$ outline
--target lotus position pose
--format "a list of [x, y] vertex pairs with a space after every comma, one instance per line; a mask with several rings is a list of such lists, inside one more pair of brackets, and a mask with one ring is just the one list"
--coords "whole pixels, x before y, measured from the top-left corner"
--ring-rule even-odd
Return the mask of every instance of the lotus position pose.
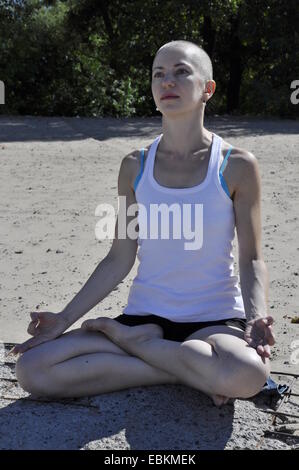
[[[122, 159], [118, 179], [118, 195], [125, 197], [124, 214], [118, 213], [111, 249], [72, 301], [60, 313], [32, 312], [28, 332], [33, 337], [13, 349], [12, 354], [20, 354], [16, 364], [16, 374], [21, 387], [34, 395], [50, 397], [75, 397], [95, 395], [133, 387], [160, 384], [183, 384], [208, 395], [216, 406], [224, 405], [230, 398], [249, 398], [259, 393], [270, 375], [270, 347], [275, 342], [272, 328], [273, 318], [267, 314], [268, 292], [268, 275], [261, 249], [261, 181], [257, 159], [252, 153], [232, 146], [218, 135], [203, 127], [206, 102], [214, 95], [216, 85], [213, 79], [211, 60], [203, 49], [188, 41], [173, 41], [164, 45], [157, 51], [152, 68], [152, 94], [157, 107], [162, 115], [162, 133], [145, 149], [134, 151]], [[65, 332], [71, 325], [101, 301], [128, 275], [136, 260], [136, 252], [139, 261], [138, 272], [132, 283], [126, 307], [121, 314], [112, 318], [102, 317], [84, 321], [80, 328]], [[119, 237], [120, 214], [126, 226], [135, 220], [138, 236]], [[236, 227], [237, 232], [240, 285], [234, 271], [232, 247]], [[169, 219], [167, 236], [161, 234], [165, 219]], [[138, 208], [137, 216], [128, 210], [134, 203]]]

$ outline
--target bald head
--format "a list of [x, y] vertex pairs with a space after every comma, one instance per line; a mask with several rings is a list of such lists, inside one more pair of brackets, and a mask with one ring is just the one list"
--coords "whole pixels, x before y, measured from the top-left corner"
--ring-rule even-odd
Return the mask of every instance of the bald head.
[[167, 43], [160, 47], [155, 56], [155, 59], [161, 51], [174, 48], [182, 50], [187, 53], [196, 65], [197, 66], [205, 83], [208, 80], [213, 80], [213, 69], [212, 64], [210, 58], [206, 52], [201, 48], [195, 44], [189, 41], [181, 40], [172, 41]]

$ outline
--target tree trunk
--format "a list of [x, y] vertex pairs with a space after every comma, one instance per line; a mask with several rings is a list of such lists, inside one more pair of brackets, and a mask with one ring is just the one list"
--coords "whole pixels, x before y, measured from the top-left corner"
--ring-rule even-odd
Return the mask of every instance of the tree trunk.
[[112, 23], [109, 13], [109, 3], [103, 0], [99, 3], [99, 7], [109, 40], [110, 44], [110, 65], [112, 69], [117, 70], [118, 66], [118, 40], [117, 33], [114, 29]]
[[233, 19], [231, 23], [231, 31], [229, 61], [229, 66], [230, 74], [227, 92], [227, 112], [230, 113], [238, 109], [239, 107], [239, 96], [243, 70], [242, 59], [242, 45], [238, 33], [239, 19], [238, 15], [237, 18]]
[[204, 16], [203, 30], [202, 31], [204, 44], [204, 48], [207, 53], [212, 60], [214, 50], [215, 40], [215, 31], [213, 28], [212, 24], [212, 20], [210, 16]]

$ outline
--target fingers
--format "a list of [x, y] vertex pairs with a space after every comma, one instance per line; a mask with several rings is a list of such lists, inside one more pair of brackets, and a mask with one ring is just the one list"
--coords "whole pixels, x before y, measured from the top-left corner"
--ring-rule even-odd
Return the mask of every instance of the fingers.
[[42, 313], [43, 312], [30, 312], [30, 314], [32, 321], [35, 321], [36, 322], [40, 320]]
[[27, 349], [24, 349], [25, 342], [20, 344], [16, 345], [8, 352], [7, 356], [11, 356], [9, 355], [15, 356], [19, 354], [21, 354]]
[[15, 346], [9, 351], [8, 355], [13, 355], [22, 354], [29, 349], [30, 349], [46, 341], [46, 339], [44, 337], [40, 336], [36, 338], [31, 338], [23, 343], [20, 344]]
[[244, 339], [249, 343], [247, 344], [251, 344], [252, 340], [251, 334], [252, 330], [251, 326], [250, 328], [246, 328], [244, 334]]
[[40, 316], [39, 318], [40, 312], [30, 312], [30, 315], [32, 320], [29, 325], [27, 329], [27, 331], [30, 335], [34, 336], [34, 335], [36, 332], [36, 327], [37, 327], [40, 320]]
[[265, 325], [269, 326], [273, 324], [274, 322], [274, 318], [271, 316], [267, 316], [263, 318], [262, 317], [262, 321], [266, 324]]
[[256, 349], [258, 354], [262, 357], [265, 358], [269, 358], [271, 355], [270, 346], [266, 344], [267, 345], [258, 345]]
[[273, 327], [269, 326], [266, 332], [266, 336], [267, 342], [270, 346], [273, 346], [274, 345], [276, 341], [275, 340], [275, 335], [273, 333], [272, 328]]
[[38, 313], [36, 312], [30, 312], [31, 319], [33, 320], [37, 320], [38, 318]]
[[263, 359], [271, 357], [271, 351], [270, 346], [273, 346], [275, 343], [275, 337], [272, 331], [272, 326], [271, 326], [274, 322], [273, 316], [268, 316], [264, 318], [258, 319], [255, 328], [251, 325], [249, 325], [244, 334], [244, 338], [250, 347], [254, 348], [257, 352]]
[[258, 345], [256, 349], [259, 355], [263, 356], [264, 350], [263, 346], [262, 345]]
[[29, 325], [27, 329], [28, 334], [32, 335], [33, 336], [38, 333], [37, 332], [36, 329], [40, 322], [42, 312], [30, 312], [30, 316], [32, 320]]
[[254, 349], [256, 349], [257, 353], [263, 358], [269, 358], [271, 355], [271, 350], [269, 344], [259, 344], [261, 343], [260, 341], [256, 341], [252, 339], [248, 338], [250, 339], [246, 340], [250, 347], [251, 347]]
[[264, 356], [266, 357], [270, 357], [271, 353], [271, 349], [269, 345], [270, 344], [266, 344], [265, 346], [264, 344]]
[[262, 319], [265, 327], [265, 336], [266, 346], [267, 344], [269, 348], [269, 352], [267, 348], [267, 354], [269, 354], [268, 358], [270, 355], [270, 346], [273, 346], [275, 343], [275, 335], [273, 334], [272, 327], [274, 320], [272, 316], [268, 316]]
[[271, 345], [272, 347], [275, 343], [275, 336], [272, 331], [273, 317], [267, 317], [263, 319], [264, 329], [264, 336], [267, 344]]
[[16, 350], [17, 345], [15, 345], [6, 355], [7, 358], [8, 356], [18, 354], [15, 352]]
[[252, 346], [253, 340], [252, 338], [248, 336], [244, 336], [245, 341], [247, 342], [249, 346]]
[[32, 335], [33, 336], [37, 333], [36, 328], [38, 324], [38, 321], [32, 321], [29, 325], [27, 330], [28, 334]]
[[28, 333], [33, 336], [38, 335], [36, 338], [31, 338], [23, 343], [16, 345], [8, 352], [7, 356], [21, 354], [30, 349], [48, 340], [43, 335], [39, 335], [37, 329], [41, 320], [43, 312], [30, 312], [30, 316], [32, 320], [29, 325], [27, 329]]
[[36, 328], [39, 326], [40, 322], [43, 317], [43, 312], [30, 312], [30, 315], [32, 320], [29, 325], [27, 331], [30, 335], [35, 336], [33, 335], [37, 334]]

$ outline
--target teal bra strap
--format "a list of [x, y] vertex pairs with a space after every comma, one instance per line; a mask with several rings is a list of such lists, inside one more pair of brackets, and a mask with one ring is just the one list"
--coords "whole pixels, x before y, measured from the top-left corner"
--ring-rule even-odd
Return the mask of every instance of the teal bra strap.
[[230, 155], [231, 151], [233, 147], [231, 146], [228, 150], [225, 157], [220, 169], [219, 174], [221, 174], [222, 175], [228, 159]]
[[230, 199], [231, 197], [226, 182], [223, 176], [223, 172], [227, 163], [227, 161], [230, 155], [231, 151], [233, 147], [231, 146], [228, 150], [225, 157], [220, 169], [219, 173], [220, 177], [220, 181], [223, 188], [227, 194]]
[[[232, 145], [227, 152], [219, 172], [221, 184], [228, 196], [230, 197], [229, 189], [228, 189], [227, 185], [223, 176], [223, 172], [226, 165], [232, 149]], [[140, 153], [141, 165], [140, 171], [135, 180], [134, 185], [134, 189], [136, 192], [136, 190], [138, 183], [142, 176], [144, 165], [144, 149], [142, 149]]]
[[136, 188], [141, 177], [143, 172], [144, 162], [144, 149], [142, 149], [140, 153], [141, 163], [141, 167], [140, 171], [135, 180], [134, 185], [134, 189], [136, 192]]

